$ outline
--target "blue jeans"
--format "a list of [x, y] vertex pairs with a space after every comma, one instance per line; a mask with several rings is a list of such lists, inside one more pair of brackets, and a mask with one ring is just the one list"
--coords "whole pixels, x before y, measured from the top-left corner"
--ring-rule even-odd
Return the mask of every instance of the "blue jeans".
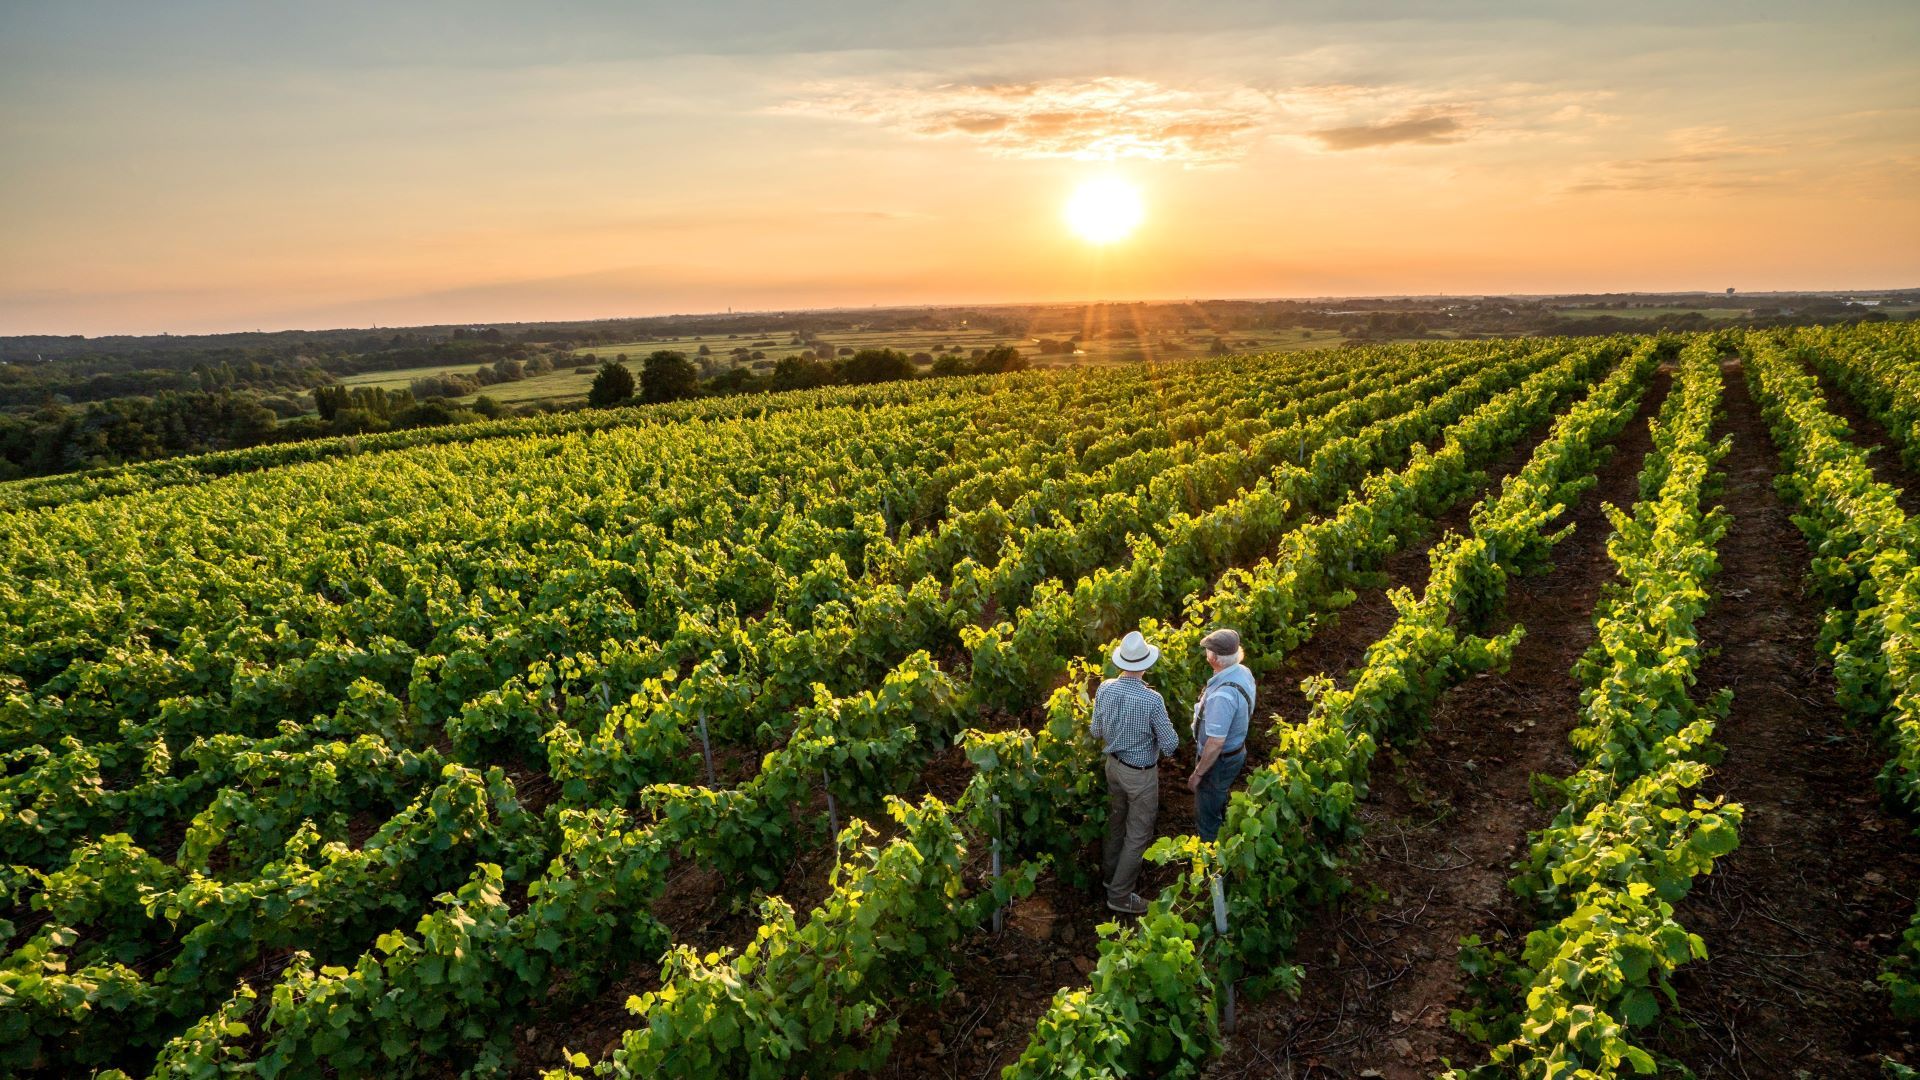
[[1198, 834], [1204, 841], [1214, 841], [1223, 822], [1231, 786], [1241, 772], [1245, 762], [1245, 746], [1228, 753], [1222, 753], [1202, 779], [1195, 793], [1196, 807], [1195, 811]]

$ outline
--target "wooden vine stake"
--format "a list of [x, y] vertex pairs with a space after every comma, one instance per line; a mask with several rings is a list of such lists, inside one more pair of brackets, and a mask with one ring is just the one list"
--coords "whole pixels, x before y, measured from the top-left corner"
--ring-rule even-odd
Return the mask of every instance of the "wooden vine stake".
[[833, 837], [834, 854], [836, 867], [839, 865], [840, 855], [838, 840], [840, 833], [837, 811], [837, 804], [830, 786], [830, 778], [827, 770], [823, 765], [822, 770], [823, 789], [825, 789], [830, 827]]
[[[993, 796], [994, 816], [994, 831], [991, 850], [991, 870], [997, 887], [1002, 871], [1002, 855], [1001, 844], [1002, 821], [999, 796], [996, 792]], [[993, 911], [992, 920], [993, 931], [997, 934], [1004, 930], [1005, 914], [1003, 906], [996, 904]]]
[[704, 762], [708, 778], [708, 787], [717, 787], [717, 781], [707, 722], [703, 709], [697, 715], [698, 732], [702, 745]]
[[[1223, 878], [1218, 872], [1210, 876], [1210, 886], [1216, 932], [1224, 938], [1228, 929], [1227, 906]], [[1224, 1007], [1221, 1019], [1222, 1029], [1229, 1034], [1235, 1030], [1235, 993], [1232, 980], [1228, 978], [1224, 980]]]

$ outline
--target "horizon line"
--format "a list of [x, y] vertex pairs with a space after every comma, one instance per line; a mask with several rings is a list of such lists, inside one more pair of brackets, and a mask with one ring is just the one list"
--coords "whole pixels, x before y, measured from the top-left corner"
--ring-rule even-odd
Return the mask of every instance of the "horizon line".
[[291, 333], [323, 333], [428, 330], [443, 328], [500, 328], [678, 319], [737, 319], [843, 313], [957, 309], [1018, 309], [1052, 307], [1161, 305], [1219, 303], [1308, 303], [1366, 300], [1518, 299], [1527, 300], [1615, 296], [1740, 298], [1794, 296], [1920, 294], [1920, 285], [1883, 287], [1744, 290], [1630, 290], [1531, 292], [1385, 293], [1320, 294], [1305, 296], [1260, 295], [1256, 296], [1169, 297], [1128, 299], [1082, 299], [1037, 301], [933, 302], [735, 310], [671, 312], [529, 320], [475, 320], [358, 326], [314, 325], [193, 332], [161, 331], [100, 334], [32, 332], [0, 334], [0, 340], [19, 338], [54, 338], [93, 341], [127, 338], [204, 338]]

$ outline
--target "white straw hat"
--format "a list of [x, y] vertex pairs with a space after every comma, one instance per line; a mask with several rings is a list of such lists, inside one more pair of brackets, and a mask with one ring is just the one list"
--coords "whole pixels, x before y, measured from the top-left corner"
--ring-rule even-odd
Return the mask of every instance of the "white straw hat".
[[1160, 648], [1147, 642], [1138, 630], [1128, 633], [1112, 653], [1112, 660], [1115, 666], [1123, 671], [1140, 672], [1150, 668], [1159, 660]]

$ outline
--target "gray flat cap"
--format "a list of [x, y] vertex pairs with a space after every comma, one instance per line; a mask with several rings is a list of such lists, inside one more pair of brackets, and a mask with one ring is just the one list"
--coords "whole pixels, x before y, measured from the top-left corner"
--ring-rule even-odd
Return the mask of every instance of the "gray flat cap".
[[1240, 635], [1233, 629], [1221, 628], [1208, 633], [1199, 643], [1202, 647], [1218, 656], [1230, 656], [1240, 651], [1241, 645]]

